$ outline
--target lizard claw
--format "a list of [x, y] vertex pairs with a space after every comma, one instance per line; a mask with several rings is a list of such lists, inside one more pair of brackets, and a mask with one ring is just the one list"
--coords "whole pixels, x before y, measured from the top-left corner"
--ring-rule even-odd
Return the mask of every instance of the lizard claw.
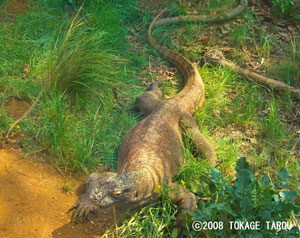
[[93, 204], [86, 198], [84, 197], [80, 197], [78, 201], [69, 209], [67, 213], [71, 212], [71, 211], [75, 210], [72, 215], [71, 220], [72, 223], [76, 223], [80, 221], [81, 220], [87, 220], [89, 213], [93, 212], [97, 210], [97, 207]]
[[94, 211], [94, 209], [93, 208], [89, 208], [85, 210], [84, 213], [83, 217], [84, 219], [88, 219], [89, 212], [90, 213]]
[[76, 203], [66, 212], [69, 213], [73, 210], [77, 208], [79, 206], [78, 202]]

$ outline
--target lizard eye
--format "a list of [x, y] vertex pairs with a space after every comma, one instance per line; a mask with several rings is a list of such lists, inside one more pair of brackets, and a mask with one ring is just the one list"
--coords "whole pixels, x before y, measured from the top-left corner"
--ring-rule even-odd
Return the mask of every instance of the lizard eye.
[[112, 195], [115, 197], [120, 197], [122, 194], [122, 190], [116, 190], [112, 192]]

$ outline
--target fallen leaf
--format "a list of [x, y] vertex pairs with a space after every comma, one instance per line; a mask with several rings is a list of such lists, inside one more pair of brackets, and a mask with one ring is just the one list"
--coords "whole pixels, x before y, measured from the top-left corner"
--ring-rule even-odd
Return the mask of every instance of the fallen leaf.
[[221, 30], [222, 34], [226, 34], [230, 31], [228, 30], [223, 27], [221, 27]]
[[208, 46], [209, 40], [210, 42], [210, 37], [209, 36], [207, 37], [201, 37], [200, 42], [201, 40], [201, 42], [204, 46]]
[[294, 27], [289, 25], [288, 27], [287, 27], [290, 32], [294, 32], [295, 30], [295, 28]]

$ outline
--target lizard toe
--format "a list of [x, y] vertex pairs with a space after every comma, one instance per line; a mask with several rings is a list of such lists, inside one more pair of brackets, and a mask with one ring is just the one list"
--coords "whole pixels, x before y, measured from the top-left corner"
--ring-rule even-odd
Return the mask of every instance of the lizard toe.
[[86, 208], [83, 214], [83, 217], [86, 221], [88, 218], [88, 216], [91, 211], [91, 208]]
[[78, 202], [74, 204], [67, 212], [68, 213], [69, 213], [74, 210], [79, 206]]
[[81, 204], [79, 204], [76, 209], [72, 215], [71, 221], [74, 223], [77, 223], [80, 219], [82, 215], [83, 211], [83, 207], [84, 208]]

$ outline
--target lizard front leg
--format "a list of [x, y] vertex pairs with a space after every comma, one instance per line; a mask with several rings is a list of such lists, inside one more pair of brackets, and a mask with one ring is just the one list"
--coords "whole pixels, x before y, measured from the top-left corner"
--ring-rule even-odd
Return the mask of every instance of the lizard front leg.
[[90, 175], [85, 185], [84, 186], [84, 190], [77, 202], [67, 211], [70, 212], [74, 210], [75, 210], [72, 215], [71, 220], [71, 222], [77, 222], [81, 220], [82, 219], [86, 219], [89, 213], [92, 212], [96, 211], [98, 207], [93, 203], [89, 197], [90, 193], [101, 186], [111, 177], [116, 175], [116, 173], [108, 172], [104, 173], [94, 173]]
[[215, 165], [216, 165], [217, 162], [217, 158], [213, 148], [209, 142], [205, 137], [200, 131], [195, 120], [194, 119], [189, 113], [186, 113], [181, 117], [179, 122], [181, 126], [186, 132], [190, 137], [198, 152], [202, 152], [207, 159], [209, 159], [210, 164]]
[[182, 237], [184, 228], [181, 223], [182, 217], [182, 211], [193, 213], [195, 212], [197, 206], [196, 202], [196, 198], [194, 194], [193, 193], [189, 191], [184, 189], [183, 187], [179, 185], [174, 183], [170, 183], [169, 185], [168, 183], [168, 189], [167, 196], [178, 206], [178, 210], [176, 220], [176, 222], [178, 230], [178, 237]]

